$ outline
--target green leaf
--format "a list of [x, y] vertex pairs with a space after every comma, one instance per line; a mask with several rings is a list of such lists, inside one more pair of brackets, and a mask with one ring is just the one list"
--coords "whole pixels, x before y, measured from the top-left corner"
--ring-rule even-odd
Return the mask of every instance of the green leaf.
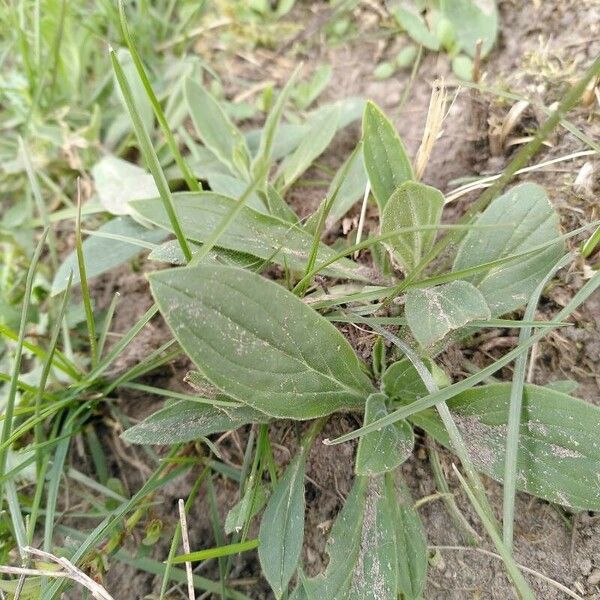
[[[123, 71], [131, 89], [136, 108], [138, 112], [146, 130], [152, 131], [154, 123], [154, 112], [136, 68], [129, 50], [122, 48], [118, 48], [116, 53], [118, 61], [122, 65]], [[119, 84], [115, 79], [115, 83], [114, 87], [118, 96], [122, 103], [125, 115], [129, 115], [126, 103]], [[129, 127], [131, 122], [127, 122]]]
[[259, 483], [254, 487], [250, 487], [246, 492], [241, 499], [228, 513], [226, 518], [224, 530], [227, 535], [236, 532], [240, 532], [244, 527], [264, 506], [267, 500], [267, 495], [263, 485]]
[[420, 600], [423, 596], [423, 591], [425, 586], [428, 563], [428, 556], [427, 541], [423, 525], [407, 487], [398, 475], [394, 478], [392, 474], [387, 474], [386, 479], [386, 485], [392, 488], [387, 494], [391, 497], [395, 493], [397, 500], [393, 506], [394, 511], [393, 518], [396, 525], [396, 538], [398, 562], [398, 577], [399, 589], [405, 600]]
[[303, 111], [307, 109], [321, 94], [327, 86], [331, 78], [333, 71], [331, 65], [325, 64], [317, 67], [314, 72], [310, 80], [305, 82], [299, 83], [295, 88], [292, 94], [294, 102], [299, 109]]
[[363, 149], [365, 165], [367, 171], [373, 194], [378, 204], [381, 213], [394, 191], [404, 182], [413, 179], [412, 167], [404, 146], [394, 127], [381, 110], [373, 102], [367, 102], [363, 118], [363, 134], [364, 142]]
[[194, 126], [203, 143], [215, 156], [233, 172], [237, 172], [243, 177], [247, 177], [250, 163], [250, 154], [244, 137], [231, 121], [215, 98], [202, 86], [195, 81], [188, 78], [184, 85], [185, 97]]
[[[600, 444], [597, 433], [600, 427], [600, 408], [578, 399], [544, 387], [525, 385], [524, 390], [519, 443], [517, 487], [531, 494], [576, 510], [600, 510]], [[503, 383], [480, 386], [461, 393], [448, 401], [448, 405], [463, 436], [473, 462], [478, 469], [497, 480], [502, 482], [511, 383]], [[449, 448], [448, 436], [439, 418], [432, 408], [411, 416], [410, 420], [433, 436], [438, 441]]]
[[415, 338], [423, 347], [427, 347], [442, 339], [449, 333], [458, 329], [475, 320], [491, 318], [490, 310], [484, 297], [478, 289], [466, 281], [457, 280], [431, 288], [410, 288], [406, 295], [405, 314], [408, 325]]
[[236, 429], [249, 423], [266, 423], [269, 417], [245, 405], [232, 404], [231, 408], [221, 405], [217, 406], [209, 404], [209, 400], [199, 402], [183, 400], [173, 403], [154, 413], [142, 422], [125, 431], [122, 436], [125, 441], [136, 444], [152, 444], [167, 445], [192, 441], [212, 434]]
[[[391, 471], [407, 460], [412, 452], [414, 444], [414, 434], [411, 426], [405, 419], [379, 430], [361, 437], [359, 441], [355, 465], [355, 474], [360, 475], [376, 475]], [[364, 423], [368, 424], [387, 415], [386, 398], [385, 394], [377, 393], [369, 395], [366, 404]]]
[[311, 579], [303, 579], [301, 586], [293, 596], [294, 600], [306, 599], [315, 600], [352, 600], [359, 599], [396, 600], [398, 592], [397, 552], [395, 535], [394, 508], [395, 497], [384, 483], [384, 477], [357, 477], [350, 493], [332, 528], [327, 544], [329, 563], [325, 572]]
[[318, 156], [322, 154], [329, 145], [338, 128], [341, 111], [339, 105], [333, 104], [327, 110], [319, 112], [311, 121], [305, 137], [295, 151], [287, 157], [280, 165], [276, 179], [278, 183], [276, 187], [285, 191], [303, 174]]
[[[295, 150], [304, 138], [306, 134], [306, 126], [302, 124], [293, 124], [287, 123], [281, 124], [277, 124], [276, 118], [277, 114], [272, 110], [263, 128], [251, 130], [245, 134], [246, 140], [251, 153], [257, 162], [259, 156], [267, 156], [267, 160], [274, 161], [280, 160]], [[269, 135], [272, 136], [271, 142], [271, 151], [268, 156], [264, 151], [269, 149], [266, 145], [269, 141]], [[263, 137], [267, 134], [267, 138]]]
[[[211, 250], [204, 260], [204, 261], [254, 270], [260, 267], [264, 262], [263, 260], [251, 255], [225, 249], [221, 248]], [[183, 265], [187, 264], [177, 240], [170, 240], [155, 248], [148, 256], [149, 259], [174, 265]], [[201, 245], [190, 241], [190, 249], [193, 255], [201, 249]]]
[[409, 359], [404, 358], [394, 363], [387, 368], [382, 377], [382, 391], [391, 399], [401, 399], [407, 401], [412, 401], [420, 397], [427, 395], [428, 391], [417, 371]]
[[[98, 232], [102, 234], [115, 235], [133, 240], [131, 242], [90, 235], [83, 243], [83, 253], [85, 261], [87, 280], [106, 272], [138, 255], [145, 247], [162, 241], [166, 236], [165, 231], [158, 229], [149, 229], [140, 225], [128, 217], [117, 217], [98, 228]], [[80, 282], [79, 271], [76, 252], [72, 251], [61, 264], [55, 275], [52, 285], [52, 296], [65, 290], [72, 270], [73, 273], [73, 286]], [[155, 201], [160, 203], [160, 199]]]
[[298, 217], [291, 207], [286, 203], [284, 199], [271, 183], [267, 183], [265, 195], [265, 201], [268, 206], [270, 214], [289, 223], [299, 224], [299, 220]]
[[205, 561], [210, 559], [233, 555], [252, 550], [258, 547], [258, 540], [254, 539], [230, 544], [218, 547], [210, 548], [176, 556], [172, 559], [171, 564], [180, 564], [186, 562], [198, 562]]
[[[218, 243], [219, 247], [255, 256], [287, 267], [293, 270], [304, 271], [309, 257], [313, 240], [311, 235], [298, 226], [274, 217], [261, 214], [248, 207], [243, 207], [237, 217], [220, 237]], [[201, 243], [208, 239], [222, 220], [236, 204], [236, 200], [210, 192], [190, 193], [174, 194], [176, 209], [183, 226], [185, 235], [191, 240]], [[160, 227], [171, 230], [171, 226], [161, 202], [157, 199], [132, 202], [132, 206], [139, 215]], [[358, 279], [362, 279], [359, 265], [347, 259], [342, 259], [323, 272], [329, 276]], [[333, 250], [321, 243], [318, 255], [319, 263], [335, 255]]]
[[[457, 271], [510, 256], [549, 242], [558, 237], [558, 218], [542, 187], [531, 183], [524, 183], [514, 187], [491, 203], [475, 222], [476, 225], [490, 226], [499, 223], [513, 223], [514, 227], [503, 227], [490, 230], [472, 229], [463, 239], [454, 262], [453, 270]], [[544, 250], [513, 262], [506, 263], [468, 278], [482, 293], [494, 317], [507, 313], [525, 304], [533, 291], [563, 253], [564, 243], [558, 239], [556, 244]]]
[[377, 79], [382, 80], [390, 78], [396, 71], [396, 66], [393, 62], [385, 61], [378, 64], [373, 73], [374, 78]]
[[486, 56], [494, 45], [497, 36], [498, 26], [498, 15], [495, 0], [452, 0], [441, 4], [444, 16], [451, 22], [454, 30], [455, 40], [459, 48], [473, 58], [476, 54], [477, 41], [482, 40], [481, 57]]
[[294, 458], [277, 484], [263, 514], [258, 537], [260, 542], [258, 553], [263, 573], [274, 592], [276, 598], [281, 598], [297, 568], [302, 548], [304, 532], [305, 495], [304, 480], [306, 455], [301, 453]]
[[[211, 191], [224, 196], [238, 200], [244, 193], [248, 187], [247, 183], [235, 177], [229, 175], [218, 173], [213, 173], [207, 177]], [[247, 206], [255, 210], [264, 214], [270, 214], [266, 206], [257, 193], [253, 191], [245, 202]]]
[[324, 205], [333, 194], [338, 184], [339, 179], [345, 172], [345, 177], [341, 183], [337, 195], [330, 208], [326, 221], [326, 229], [329, 229], [346, 214], [359, 199], [363, 197], [368, 181], [362, 149], [360, 141], [357, 147], [346, 161], [340, 167], [330, 185], [327, 193], [319, 208], [308, 220], [305, 227], [309, 231], [314, 232], [318, 224], [320, 212]]
[[226, 394], [269, 415], [284, 418], [309, 419], [346, 409], [362, 407], [373, 386], [363, 371], [363, 366], [347, 341], [335, 327], [283, 287], [254, 273], [230, 267], [202, 265], [192, 268], [181, 268], [153, 273], [150, 278], [152, 292], [161, 312], [180, 344], [210, 382]]
[[[400, 186], [391, 196], [384, 207], [381, 222], [381, 234], [390, 234], [397, 229], [432, 225], [438, 225], [441, 219], [444, 202], [443, 195], [437, 189], [417, 182], [407, 181]], [[427, 253], [431, 250], [436, 236], [436, 229], [401, 234], [388, 240], [386, 244], [392, 251], [395, 258], [405, 273], [409, 274]]]
[[[267, 166], [270, 162], [277, 136], [283, 129], [280, 125], [281, 116], [288, 97], [292, 89], [299, 72], [298, 66], [280, 93], [268, 115], [264, 126], [261, 132], [260, 138], [251, 169], [253, 176], [264, 173], [263, 177], [267, 177], [268, 170]], [[286, 152], [279, 157], [286, 155], [301, 143], [301, 136], [296, 143], [290, 147], [289, 152]], [[285, 136], [286, 138], [294, 136]]]
[[440, 43], [437, 37], [431, 32], [424, 19], [420, 16], [419, 12], [420, 6], [417, 6], [415, 2], [408, 2], [402, 0], [401, 6], [397, 6], [392, 9], [392, 13], [398, 23], [414, 41], [428, 49], [434, 51], [439, 51]]
[[473, 73], [473, 69], [474, 65], [472, 60], [468, 57], [464, 55], [459, 54], [452, 59], [452, 69], [455, 75], [460, 79], [467, 81], [472, 81]]
[[[391, 399], [402, 399], [406, 401], [412, 401], [428, 394], [428, 390], [413, 364], [409, 359], [404, 358], [389, 366], [385, 371], [382, 377], [382, 391]], [[440, 389], [450, 385], [450, 381], [445, 372], [430, 359], [426, 358], [423, 361], [432, 375], [436, 383]]]
[[92, 167], [91, 171], [94, 181], [94, 185], [101, 204], [109, 212], [115, 215], [130, 214], [129, 200], [152, 198], [159, 197], [159, 194], [153, 176], [138, 166], [111, 155], [104, 157]]

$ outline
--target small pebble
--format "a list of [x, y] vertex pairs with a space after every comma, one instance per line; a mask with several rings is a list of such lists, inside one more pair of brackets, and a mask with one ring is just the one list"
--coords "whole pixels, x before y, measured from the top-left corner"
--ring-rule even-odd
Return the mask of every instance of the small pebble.
[[600, 583], [600, 569], [595, 569], [588, 578], [587, 580], [588, 584], [592, 585], [596, 585]]
[[587, 575], [591, 572], [592, 568], [592, 564], [591, 559], [587, 558], [582, 560], [579, 566], [580, 570], [583, 575]]

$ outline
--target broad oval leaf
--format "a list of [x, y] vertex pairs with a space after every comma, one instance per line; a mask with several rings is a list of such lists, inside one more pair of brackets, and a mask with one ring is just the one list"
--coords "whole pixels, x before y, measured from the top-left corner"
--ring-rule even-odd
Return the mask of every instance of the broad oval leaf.
[[[412, 452], [414, 444], [414, 435], [412, 427], [406, 420], [402, 420], [361, 437], [359, 441], [355, 464], [355, 474], [360, 475], [376, 475], [391, 471], [407, 460]], [[385, 394], [377, 393], [369, 396], [366, 403], [364, 421], [365, 425], [384, 417], [388, 414], [385, 402], [386, 398]]]
[[262, 413], [248, 406], [234, 404], [230, 407], [210, 404], [208, 400], [202, 403], [194, 401], [183, 400], [173, 403], [154, 413], [143, 421], [125, 431], [122, 436], [125, 441], [136, 444], [148, 444], [167, 445], [186, 442], [213, 434], [236, 429], [249, 423], [259, 422], [264, 423], [268, 421], [268, 417]]
[[475, 225], [513, 224], [509, 227], [499, 227], [491, 230], [473, 229], [463, 239], [454, 262], [453, 270], [458, 271], [527, 251], [557, 238], [557, 243], [541, 251], [498, 266], [468, 278], [482, 293], [494, 317], [507, 313], [525, 304], [533, 291], [564, 252], [564, 243], [558, 239], [558, 218], [542, 187], [531, 183], [524, 183], [513, 187], [510, 191], [494, 200], [476, 221]]
[[202, 86], [192, 79], [188, 78], [184, 85], [184, 92], [189, 111], [196, 130], [204, 145], [224, 164], [233, 172], [237, 172], [247, 178], [250, 159], [248, 147], [245, 138], [229, 118], [215, 98]]
[[[409, 181], [404, 183], [392, 194], [384, 208], [381, 221], [381, 234], [390, 234], [398, 229], [431, 225], [439, 225], [441, 219], [444, 202], [443, 195], [435, 188], [416, 182]], [[432, 247], [436, 236], [436, 229], [402, 233], [385, 241], [386, 245], [391, 249], [395, 258], [407, 275], [411, 272]]]
[[159, 194], [152, 175], [136, 165], [111, 155], [104, 157], [91, 168], [95, 188], [101, 204], [107, 211], [115, 215], [123, 215], [132, 213], [128, 202], [135, 199], [156, 198]]
[[244, 270], [225, 266], [200, 265], [196, 267], [173, 269], [150, 274], [152, 292], [161, 312], [181, 345], [211, 383], [228, 395], [269, 415], [283, 418], [310, 419], [340, 410], [364, 406], [365, 399], [374, 389], [359, 360], [348, 342], [336, 328], [297, 297], [276, 283]]
[[336, 519], [327, 543], [329, 563], [325, 572], [313, 578], [303, 580], [292, 596], [293, 600], [352, 600], [359, 599], [396, 600], [398, 595], [398, 565], [394, 513], [395, 496], [385, 484], [383, 476], [373, 477], [357, 477], [342, 509]]
[[[218, 239], [218, 247], [255, 256], [287, 267], [293, 270], [303, 272], [309, 258], [314, 237], [298, 226], [275, 217], [262, 214], [244, 206], [235, 219]], [[193, 241], [201, 243], [207, 240], [229, 212], [235, 207], [236, 200], [210, 192], [173, 194], [176, 209], [186, 237]], [[158, 226], [171, 231], [170, 222], [160, 199], [134, 201], [132, 205], [139, 215]], [[342, 259], [322, 272], [330, 276], [357, 279], [363, 279], [359, 265], [348, 259]], [[324, 261], [335, 255], [334, 251], [321, 243], [318, 254], [318, 262]]]
[[[91, 235], [85, 239], [82, 245], [86, 269], [86, 274], [88, 279], [98, 276], [123, 263], [133, 258], [146, 248], [162, 241], [167, 235], [163, 229], [149, 229], [140, 225], [127, 216], [114, 218], [97, 229], [100, 234], [114, 235], [130, 239], [132, 242], [117, 239]], [[73, 285], [80, 282], [79, 268], [75, 249], [62, 262], [56, 273], [52, 285], [52, 296], [65, 290], [71, 272], [73, 272]]]
[[[422, 379], [411, 361], [407, 358], [403, 358], [389, 366], [384, 372], [382, 376], [382, 391], [391, 399], [415, 400], [428, 394], [428, 391]], [[422, 360], [432, 375], [436, 383], [440, 389], [449, 386], [451, 382], [446, 373], [432, 360], [426, 357]]]
[[415, 338], [422, 346], [427, 347], [444, 338], [447, 334], [460, 328], [472, 321], [480, 319], [487, 319], [491, 317], [490, 310], [483, 295], [478, 289], [468, 282], [458, 280], [431, 288], [411, 289], [406, 293], [405, 314], [408, 325]]
[[[526, 384], [523, 396], [516, 487], [531, 494], [576, 510], [600, 510], [600, 441], [597, 434], [600, 429], [600, 408], [578, 399], [548, 388]], [[462, 434], [472, 460], [478, 469], [499, 481], [503, 479], [506, 436], [511, 383], [502, 383], [482, 386], [465, 391], [448, 401], [448, 405]], [[448, 436], [438, 416], [432, 408], [412, 416], [411, 420], [445, 446], [450, 447]]]
[[400, 5], [392, 7], [391, 12], [399, 24], [414, 41], [428, 49], [435, 51], [439, 50], [440, 44], [439, 40], [430, 30], [425, 21], [420, 14], [421, 7], [415, 5], [415, 2], [406, 2], [406, 0], [401, 0]]
[[459, 47], [470, 56], [474, 58], [477, 52], [477, 45], [481, 39], [481, 57], [486, 56], [495, 43], [498, 27], [498, 15], [495, 0], [453, 0], [442, 4], [444, 16], [449, 20], [453, 27], [456, 42]]
[[259, 546], [258, 553], [263, 573], [274, 592], [276, 598], [280, 598], [288, 586], [291, 579], [297, 568], [303, 544], [305, 503], [304, 495], [305, 453], [300, 453], [294, 458], [277, 484], [262, 516], [259, 534]]
[[373, 193], [381, 213], [394, 191], [403, 183], [414, 178], [412, 167], [404, 146], [393, 125], [380, 109], [373, 102], [367, 102], [363, 118], [363, 149], [365, 165]]

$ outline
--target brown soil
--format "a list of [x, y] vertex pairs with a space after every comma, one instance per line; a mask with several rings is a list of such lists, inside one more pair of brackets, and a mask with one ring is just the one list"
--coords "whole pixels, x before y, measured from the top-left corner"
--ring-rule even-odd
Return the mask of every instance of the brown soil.
[[[239, 92], [238, 79], [284, 81], [301, 57], [311, 65], [331, 61], [335, 74], [326, 94], [331, 100], [354, 94], [373, 99], [393, 117], [413, 157], [420, 142], [433, 80], [443, 77], [453, 80], [446, 56], [427, 54], [401, 115], [396, 111], [408, 80], [408, 72], [383, 81], [373, 80], [374, 65], [382, 58], [395, 55], [406, 40], [376, 37], [380, 17], [376, 2], [366, 2], [356, 15], [360, 33], [353, 42], [331, 48], [325, 44], [321, 28], [282, 53], [264, 50], [258, 53], [261, 69], [238, 57], [219, 57], [205, 41], [200, 49], [220, 70], [228, 92]], [[588, 0], [534, 0], [523, 2], [500, 2], [502, 33], [498, 44], [485, 62], [486, 84], [506, 85], [545, 106], [551, 105], [600, 50], [600, 2]], [[515, 530], [516, 558], [520, 563], [562, 583], [587, 600], [600, 600], [600, 515], [586, 514], [570, 515], [536, 498], [518, 495]], [[463, 176], [499, 172], [511, 157], [514, 147], [491, 157], [489, 140], [513, 102], [462, 91], [453, 103], [423, 179], [445, 192], [453, 189], [452, 180]], [[597, 293], [575, 316], [575, 326], [552, 334], [537, 348], [533, 382], [540, 383], [571, 377], [579, 383], [576, 395], [599, 404], [600, 297]], [[308, 464], [306, 540], [303, 560], [309, 574], [319, 572], [326, 563], [324, 547], [328, 529], [352, 483], [353, 444], [331, 447], [316, 442]], [[501, 561], [472, 549], [433, 549], [426, 599], [504, 598], [514, 597]], [[597, 217], [600, 210], [594, 198], [599, 186], [596, 176], [585, 189], [573, 186], [576, 176], [587, 160], [599, 168], [597, 158], [588, 156], [525, 176], [544, 185], [559, 212], [566, 231]], [[125, 331], [151, 304], [145, 277], [124, 268], [95, 284], [97, 304], [105, 307], [115, 289], [123, 296], [115, 316], [115, 332]], [[141, 598], [156, 591], [159, 580], [113, 561], [104, 583], [116, 598]], [[440, 500], [425, 503], [420, 510], [431, 546], [465, 546]], [[415, 454], [401, 469], [416, 501], [436, 492], [424, 445], [419, 444]], [[552, 315], [580, 288], [586, 275], [581, 263], [561, 275], [540, 306], [540, 315]], [[123, 370], [166, 341], [168, 333], [159, 317], [130, 346], [116, 369]], [[201, 494], [189, 519], [192, 548], [210, 547], [214, 539], [209, 521], [206, 498]], [[515, 331], [497, 330], [493, 343], [468, 349], [468, 357], [477, 364], [485, 364], [514, 345]], [[191, 478], [162, 490], [157, 510], [170, 528], [176, 521], [176, 500], [187, 495]], [[122, 392], [116, 402], [133, 419], [142, 418], [162, 404], [146, 395]], [[451, 472], [452, 455], [441, 452], [448, 477], [461, 509], [483, 538], [481, 549], [494, 550]], [[272, 427], [271, 436], [279, 464], [286, 464], [295, 445], [294, 426], [284, 423]], [[538, 162], [588, 148], [562, 129], [551, 141], [553, 145], [535, 158]], [[568, 118], [594, 140], [600, 139], [597, 102], [588, 107], [580, 107]], [[337, 167], [356, 142], [359, 132], [355, 125], [339, 136], [322, 162]], [[186, 390], [183, 378], [190, 364], [183, 357], [172, 366], [148, 379], [152, 383]], [[309, 214], [322, 199], [322, 191], [303, 187], [292, 192], [291, 200], [302, 216]], [[243, 430], [226, 438], [219, 446], [231, 464], [241, 465], [241, 446], [248, 433]], [[218, 505], [223, 517], [237, 500], [237, 488], [227, 479], [217, 478]], [[351, 416], [334, 416], [321, 435], [331, 438], [358, 426]], [[297, 8], [295, 22], [316, 23], [327, 8], [317, 1]], [[126, 479], [131, 491], [141, 484], [141, 474], [122, 461], [114, 459], [114, 476]], [[260, 570], [255, 557], [248, 553], [233, 571], [234, 578], [256, 578]], [[527, 136], [543, 115], [538, 108], [528, 108], [513, 135]], [[564, 594], [535, 577], [528, 577], [540, 599], [564, 598]], [[442, 359], [456, 377], [462, 375], [462, 361], [456, 348], [449, 348]], [[271, 598], [265, 583], [255, 582], [243, 591], [256, 598]], [[489, 496], [496, 509], [501, 511], [501, 486], [487, 480]], [[461, 213], [471, 196], [449, 206], [449, 216]], [[164, 559], [170, 535], [154, 549], [156, 558]], [[114, 438], [106, 435], [107, 453]], [[374, 217], [367, 225], [376, 228]], [[501, 374], [510, 378], [510, 368]], [[139, 539], [128, 544], [133, 549]]]

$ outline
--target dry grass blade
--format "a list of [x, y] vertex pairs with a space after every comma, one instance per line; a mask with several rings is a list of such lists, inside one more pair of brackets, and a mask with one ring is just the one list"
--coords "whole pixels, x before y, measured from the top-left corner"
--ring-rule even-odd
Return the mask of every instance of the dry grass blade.
[[[363, 198], [358, 226], [356, 240], [357, 245], [361, 242], [364, 225], [366, 217], [366, 212], [368, 200], [371, 190], [370, 182], [367, 182]], [[357, 258], [359, 253], [359, 249], [354, 253], [354, 257]]]
[[79, 584], [87, 589], [91, 593], [93, 598], [97, 600], [115, 600], [104, 588], [75, 566], [67, 559], [63, 557], [57, 557], [47, 552], [27, 546], [23, 548], [26, 553], [56, 564], [63, 568], [59, 571], [27, 568], [4, 566], [0, 566], [0, 573], [23, 576], [35, 576], [59, 579], [69, 579]]
[[[185, 554], [190, 554], [191, 550], [190, 546], [185, 509], [185, 504], [183, 499], [179, 499], [178, 506], [180, 519], [182, 543], [183, 549]], [[195, 594], [193, 578], [192, 565], [190, 561], [186, 561], [185, 566], [187, 579], [188, 593], [189, 600], [195, 600]]]
[[414, 171], [416, 180], [420, 180], [424, 173], [433, 149], [437, 140], [442, 133], [442, 126], [446, 116], [445, 110], [447, 102], [447, 90], [444, 81], [441, 80], [434, 83], [431, 95], [426, 122], [421, 143], [416, 155], [414, 167]]

